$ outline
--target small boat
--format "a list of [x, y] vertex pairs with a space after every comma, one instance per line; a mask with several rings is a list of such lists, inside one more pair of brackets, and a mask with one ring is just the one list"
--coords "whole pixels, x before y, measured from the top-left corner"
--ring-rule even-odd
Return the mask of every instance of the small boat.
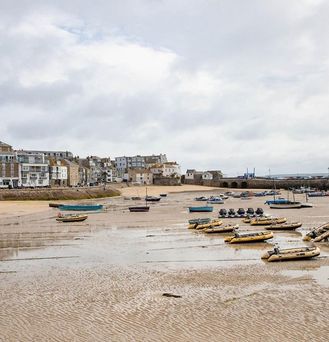
[[228, 225], [222, 226], [212, 227], [206, 228], [202, 231], [208, 234], [216, 233], [220, 233], [233, 232], [240, 227], [239, 226], [238, 224], [233, 225], [229, 224]]
[[104, 206], [99, 204], [95, 205], [84, 205], [80, 204], [82, 205], [60, 205], [59, 208], [60, 210], [69, 211], [90, 211], [101, 210], [103, 207]]
[[189, 207], [189, 212], [211, 212], [213, 211], [213, 207], [211, 206], [199, 206], [197, 207]]
[[265, 204], [271, 205], [272, 204], [287, 204], [291, 201], [290, 200], [283, 198], [276, 198], [278, 199], [269, 200], [265, 201]]
[[145, 201], [152, 202], [156, 202], [160, 201], [161, 197], [151, 196], [146, 196], [145, 199]]
[[134, 207], [130, 207], [128, 208], [130, 212], [148, 212], [150, 208], [149, 206], [132, 206]]
[[223, 208], [219, 210], [219, 218], [222, 218], [227, 217], [227, 210]]
[[202, 196], [194, 198], [195, 201], [208, 201], [208, 198], [204, 196]]
[[230, 236], [224, 239], [225, 242], [230, 243], [243, 243], [258, 242], [267, 240], [273, 238], [273, 233], [271, 232], [264, 231], [264, 232], [244, 233], [236, 233], [232, 236]]
[[89, 217], [87, 215], [83, 214], [73, 214], [63, 215], [60, 213], [56, 219], [57, 221], [62, 222], [80, 222], [85, 220]]
[[233, 218], [233, 217], [237, 217], [237, 215], [235, 211], [235, 209], [231, 208], [228, 210], [228, 217]]
[[300, 222], [293, 222], [289, 223], [277, 224], [272, 224], [270, 225], [265, 227], [266, 230], [294, 230], [302, 226], [302, 223]]
[[243, 220], [242, 218], [242, 222], [246, 223], [250, 223], [252, 218], [251, 218], [249, 216], [245, 217]]
[[309, 232], [307, 233], [303, 239], [303, 241], [308, 241], [313, 240], [325, 233], [329, 231], [329, 222], [328, 222], [324, 224], [323, 224], [318, 227], [314, 228]]
[[246, 214], [244, 208], [239, 208], [237, 211], [238, 216], [241, 218], [246, 216]]
[[58, 203], [49, 203], [49, 207], [52, 207], [57, 208], [62, 205], [64, 204]]
[[161, 192], [160, 197], [167, 197], [167, 194], [166, 193], [162, 193]]
[[252, 208], [247, 208], [246, 215], [250, 217], [255, 215], [254, 209]]
[[287, 219], [283, 217], [279, 218], [263, 217], [257, 217], [259, 218], [255, 218], [251, 219], [250, 224], [251, 225], [268, 225], [285, 223], [287, 220]]
[[131, 197], [131, 200], [141, 200], [142, 198], [138, 196], [135, 196]]
[[257, 208], [255, 212], [257, 216], [263, 216], [264, 214], [264, 212], [262, 208]]
[[212, 220], [209, 218], [198, 218], [196, 219], [191, 219], [188, 221], [190, 225], [191, 224], [203, 224], [208, 223]]
[[195, 227], [193, 227], [197, 230], [205, 229], [208, 228], [217, 227], [221, 225], [222, 225], [223, 222], [221, 220], [215, 219], [208, 223], [200, 224], [195, 224]]
[[279, 261], [291, 260], [302, 259], [311, 258], [320, 255], [320, 249], [317, 247], [304, 247], [296, 248], [284, 249], [280, 249], [276, 246], [273, 251], [268, 251], [260, 258], [265, 259], [270, 262]]
[[286, 203], [273, 203], [268, 206], [272, 209], [298, 209], [302, 208], [302, 206], [301, 202], [288, 202]]
[[218, 198], [212, 198], [207, 201], [207, 203], [212, 204], [224, 204], [224, 200], [222, 198], [216, 197]]

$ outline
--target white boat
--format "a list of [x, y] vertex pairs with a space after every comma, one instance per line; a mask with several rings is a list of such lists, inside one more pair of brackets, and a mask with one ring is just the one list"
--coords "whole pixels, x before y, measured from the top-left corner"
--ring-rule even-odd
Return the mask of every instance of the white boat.
[[268, 206], [272, 209], [298, 209], [302, 208], [302, 203], [298, 202], [290, 202], [288, 203], [273, 203]]

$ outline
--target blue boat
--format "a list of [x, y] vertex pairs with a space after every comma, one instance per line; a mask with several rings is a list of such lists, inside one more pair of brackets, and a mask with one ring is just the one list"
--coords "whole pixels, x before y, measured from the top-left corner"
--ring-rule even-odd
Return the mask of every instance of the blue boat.
[[281, 198], [277, 198], [279, 199], [268, 200], [264, 203], [269, 205], [274, 204], [288, 204], [291, 202], [287, 199]]
[[189, 212], [211, 212], [213, 211], [213, 207], [211, 206], [200, 206], [198, 207], [189, 207]]
[[90, 211], [101, 210], [103, 207], [103, 205], [98, 204], [96, 205], [60, 205], [59, 208], [58, 206], [59, 210], [68, 211]]

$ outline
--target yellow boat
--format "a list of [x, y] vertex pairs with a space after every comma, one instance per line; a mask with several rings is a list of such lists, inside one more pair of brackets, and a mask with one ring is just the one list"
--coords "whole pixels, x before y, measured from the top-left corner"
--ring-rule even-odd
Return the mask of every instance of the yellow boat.
[[250, 223], [251, 222], [251, 218], [247, 217], [243, 219], [242, 218], [242, 222], [246, 223]]
[[59, 214], [56, 220], [60, 222], [80, 222], [86, 220], [88, 217], [88, 215], [82, 214], [71, 214], [65, 215]]
[[223, 222], [223, 221], [216, 219], [208, 223], [200, 224], [197, 223], [189, 224], [188, 228], [191, 229], [195, 229], [200, 230], [198, 229], [212, 228], [210, 227], [220, 226]]
[[214, 220], [206, 224], [201, 224], [197, 225], [195, 229], [199, 230], [204, 229], [215, 227], [222, 225], [223, 221], [219, 220]]
[[317, 256], [320, 254], [320, 249], [317, 247], [304, 247], [296, 248], [284, 249], [280, 249], [276, 246], [273, 251], [268, 251], [260, 258], [265, 259], [270, 262], [279, 261], [292, 260], [310, 258]]
[[274, 233], [265, 231], [265, 232], [244, 233], [235, 233], [235, 235], [231, 236], [228, 237], [224, 239], [225, 242], [230, 243], [258, 242], [267, 240], [272, 238]]
[[300, 222], [290, 222], [292, 223], [274, 224], [264, 227], [267, 230], [294, 230], [302, 226], [302, 223]]
[[257, 218], [253, 219], [250, 221], [250, 225], [265, 225], [280, 224], [284, 223], [288, 220], [286, 218], [282, 217], [280, 218]]
[[239, 226], [238, 224], [234, 225], [229, 224], [222, 227], [220, 227], [206, 228], [202, 231], [208, 234], [215, 233], [219, 233], [232, 232], [239, 228]]

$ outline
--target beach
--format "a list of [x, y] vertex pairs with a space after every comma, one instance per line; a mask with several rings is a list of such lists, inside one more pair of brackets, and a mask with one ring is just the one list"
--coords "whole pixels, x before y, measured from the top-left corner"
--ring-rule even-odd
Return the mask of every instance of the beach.
[[[0, 341], [239, 341], [326, 341], [329, 330], [329, 321], [326, 304], [329, 299], [329, 243], [318, 243], [322, 253], [318, 258], [291, 262], [269, 263], [260, 259], [261, 255], [278, 244], [283, 248], [306, 245], [311, 246], [313, 242], [303, 242], [302, 238], [311, 228], [329, 221], [328, 198], [312, 198], [313, 208], [286, 210], [271, 210], [263, 203], [271, 197], [253, 197], [248, 200], [230, 198], [220, 205], [215, 205], [213, 213], [188, 213], [188, 206], [201, 204], [193, 200], [196, 196], [216, 194], [229, 190], [197, 186], [151, 187], [128, 187], [120, 189], [122, 196], [93, 200], [87, 203], [102, 203], [106, 209], [100, 213], [90, 213], [86, 221], [78, 223], [59, 223], [55, 219], [59, 211], [55, 208], [49, 208], [46, 201], [0, 202], [0, 295], [2, 307], [0, 311]], [[209, 236], [199, 231], [187, 229], [188, 219], [200, 217], [217, 217], [219, 208], [237, 208], [262, 207], [265, 212], [277, 216], [285, 216], [290, 221], [300, 221], [304, 224], [294, 232], [274, 232], [274, 238], [268, 242], [228, 246], [224, 241], [225, 234]], [[146, 193], [150, 195], [168, 194], [156, 203], [149, 203], [150, 211], [146, 213], [129, 213], [128, 206], [144, 205], [144, 201], [127, 199], [133, 196], [144, 197]], [[252, 227], [235, 218], [225, 219], [225, 223], [240, 223], [240, 231], [262, 231], [264, 227]], [[295, 199], [303, 199], [301, 194]], [[175, 295], [167, 297], [165, 293]]]

